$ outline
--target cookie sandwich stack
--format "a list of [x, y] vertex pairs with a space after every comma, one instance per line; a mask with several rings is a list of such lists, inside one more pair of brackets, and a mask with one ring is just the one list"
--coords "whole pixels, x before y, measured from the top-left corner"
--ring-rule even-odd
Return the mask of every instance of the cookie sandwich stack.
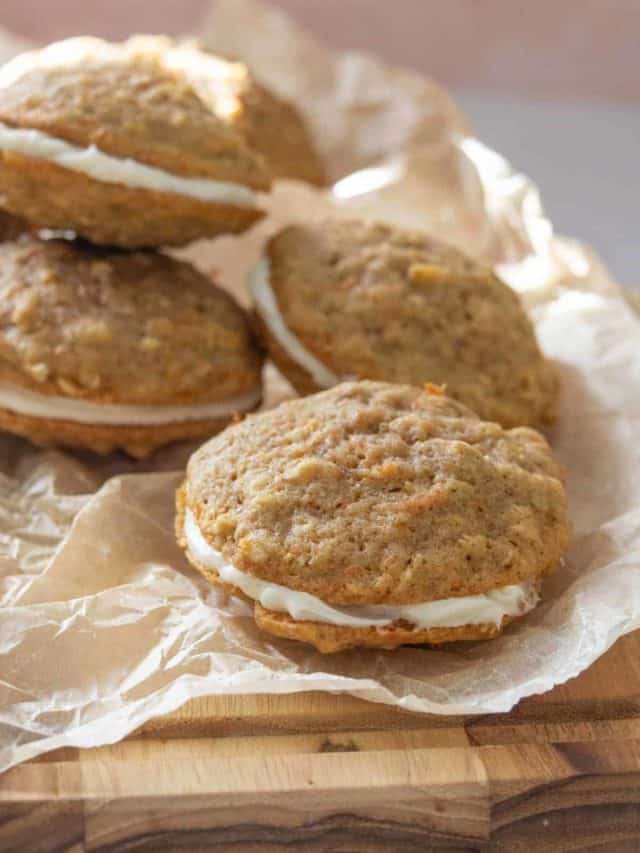
[[[260, 194], [269, 191], [273, 174], [322, 183], [322, 171], [298, 114], [254, 82], [245, 70], [192, 46], [147, 37], [116, 46], [92, 39], [72, 40], [20, 58], [0, 70], [0, 229], [0, 426], [42, 444], [66, 444], [106, 452], [119, 447], [138, 457], [171, 440], [217, 433], [193, 455], [177, 497], [176, 535], [189, 560], [212, 583], [250, 603], [258, 627], [278, 637], [305, 641], [324, 651], [492, 638], [537, 606], [542, 579], [557, 567], [567, 546], [569, 526], [563, 476], [545, 438], [532, 427], [550, 423], [556, 414], [557, 377], [516, 294], [489, 270], [424, 234], [351, 219], [288, 227], [272, 238], [248, 283], [255, 304], [250, 316], [196, 269], [163, 253], [161, 248], [245, 230], [262, 216]], [[302, 397], [220, 429], [261, 402], [261, 345]]]
[[[157, 250], [247, 229], [263, 215], [258, 194], [269, 190], [273, 173], [322, 182], [321, 168], [301, 121], [293, 109], [253, 82], [245, 67], [215, 58], [191, 45], [177, 45], [165, 39], [143, 37], [118, 45], [91, 38], [71, 39], [19, 57], [0, 69], [0, 208], [0, 377], [0, 427], [39, 443], [86, 447], [101, 453], [121, 448], [133, 456], [144, 456], [165, 442], [215, 433], [235, 415], [255, 408], [261, 400], [261, 356], [243, 312], [233, 299], [193, 267]], [[277, 114], [282, 132], [261, 134], [261, 121]]]

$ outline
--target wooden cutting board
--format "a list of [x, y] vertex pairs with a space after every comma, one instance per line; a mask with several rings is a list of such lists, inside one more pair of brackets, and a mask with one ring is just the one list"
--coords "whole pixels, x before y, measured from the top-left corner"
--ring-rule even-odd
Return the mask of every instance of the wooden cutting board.
[[421, 716], [347, 697], [314, 693], [289, 696], [211, 698], [190, 702], [174, 714], [154, 720], [136, 735], [115, 746], [88, 750], [65, 749], [19, 766], [0, 777], [0, 851], [256, 851], [422, 851], [431, 849], [530, 851], [640, 851], [640, 632], [624, 638], [584, 675], [543, 695], [523, 701], [512, 713], [464, 719]]

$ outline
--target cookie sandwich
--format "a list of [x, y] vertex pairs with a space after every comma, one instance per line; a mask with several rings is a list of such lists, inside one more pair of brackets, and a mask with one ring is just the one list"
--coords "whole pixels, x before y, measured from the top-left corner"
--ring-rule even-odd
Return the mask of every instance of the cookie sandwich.
[[516, 293], [487, 269], [455, 249], [421, 233], [406, 231], [387, 225], [350, 220], [328, 220], [318, 224], [289, 226], [274, 236], [250, 278], [257, 331], [277, 367], [302, 395], [333, 386], [346, 378], [362, 378], [420, 385], [426, 382], [446, 384], [447, 394], [469, 406], [482, 417], [506, 426], [543, 425], [554, 419], [558, 383], [556, 372], [540, 351], [533, 328]]
[[247, 145], [246, 138], [199, 96], [183, 68], [185, 58], [168, 50], [164, 39], [138, 37], [119, 45], [92, 38], [74, 38], [18, 57], [0, 69], [0, 206], [32, 223], [36, 228], [69, 229], [94, 243], [129, 248], [183, 245], [195, 239], [244, 230], [262, 216], [257, 193], [270, 189], [271, 175], [262, 156]]
[[556, 569], [566, 548], [568, 536], [567, 505], [561, 470], [543, 436], [528, 427], [506, 430], [479, 417], [435, 388], [362, 381], [342, 384], [324, 392], [287, 402], [237, 423], [203, 445], [190, 459], [184, 484], [177, 493], [177, 537], [191, 564], [215, 585], [250, 602], [258, 627], [276, 636], [304, 641], [327, 653], [355, 647], [395, 648], [400, 645], [488, 639], [533, 609], [539, 601], [541, 579]]
[[258, 407], [261, 399], [261, 355], [254, 343], [245, 314], [232, 298], [190, 265], [156, 252], [127, 252], [97, 248], [81, 242], [45, 240], [31, 234], [0, 243], [0, 429], [26, 437], [42, 446], [58, 445], [88, 448], [102, 454], [118, 449], [140, 458], [167, 442], [210, 435], [225, 426], [235, 415]]

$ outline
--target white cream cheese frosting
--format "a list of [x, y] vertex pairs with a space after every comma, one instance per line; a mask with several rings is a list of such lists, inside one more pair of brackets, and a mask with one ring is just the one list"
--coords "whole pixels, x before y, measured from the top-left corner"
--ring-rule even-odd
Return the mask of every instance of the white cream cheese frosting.
[[262, 258], [249, 275], [248, 285], [254, 300], [256, 309], [270, 332], [291, 359], [308, 373], [312, 378], [316, 385], [322, 388], [329, 388], [340, 383], [342, 379], [335, 374], [310, 352], [292, 332], [287, 326], [281, 313], [270, 280], [270, 265], [268, 259]]
[[81, 147], [34, 129], [15, 128], [0, 122], [0, 150], [10, 151], [49, 162], [64, 168], [81, 173], [102, 182], [190, 197], [202, 201], [236, 206], [246, 208], [255, 208], [257, 204], [257, 194], [249, 188], [240, 184], [195, 177], [182, 177], [128, 158], [120, 158], [105, 153], [95, 146]]
[[187, 509], [184, 522], [184, 532], [189, 554], [197, 564], [215, 571], [223, 582], [235, 586], [250, 598], [260, 603], [265, 609], [286, 613], [297, 621], [312, 621], [341, 626], [368, 628], [387, 626], [400, 620], [413, 624], [416, 629], [449, 628], [481, 624], [500, 625], [504, 617], [522, 615], [534, 608], [540, 599], [534, 582], [507, 586], [482, 594], [407, 605], [367, 605], [333, 606], [310, 594], [289, 589], [281, 585], [265, 581], [241, 571], [229, 562], [206, 541], [192, 512]]
[[216, 402], [181, 405], [142, 405], [102, 404], [79, 399], [41, 394], [6, 384], [0, 384], [0, 407], [16, 413], [33, 417], [69, 421], [91, 425], [133, 426], [138, 425], [159, 425], [231, 417], [236, 413], [247, 411], [257, 405], [261, 398], [261, 388], [257, 387], [246, 394]]

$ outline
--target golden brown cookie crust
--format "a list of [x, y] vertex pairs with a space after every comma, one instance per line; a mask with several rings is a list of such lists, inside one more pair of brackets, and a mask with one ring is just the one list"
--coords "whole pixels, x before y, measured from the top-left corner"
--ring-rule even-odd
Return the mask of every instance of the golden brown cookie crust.
[[209, 51], [198, 41], [190, 41], [177, 44], [169, 39], [154, 39], [159, 49], [178, 48], [178, 52], [188, 58], [184, 65], [185, 75], [201, 98], [221, 120], [226, 122], [241, 135], [250, 150], [261, 154], [273, 177], [295, 179], [322, 186], [327, 183], [323, 166], [303, 117], [294, 105], [257, 81], [245, 64], [226, 60]]
[[241, 107], [232, 118], [232, 124], [243, 136], [250, 148], [260, 153], [267, 163], [274, 177], [300, 180], [319, 186], [326, 186], [327, 180], [323, 165], [312, 141], [311, 135], [301, 115], [293, 104], [277, 96], [270, 90], [257, 83], [248, 72], [243, 82], [238, 85], [236, 93]]
[[64, 420], [38, 418], [16, 413], [0, 407], [0, 429], [25, 438], [37, 446], [45, 448], [55, 447], [84, 448], [100, 455], [106, 455], [115, 451], [122, 451], [134, 458], [141, 459], [147, 457], [161, 447], [171, 443], [209, 437], [221, 431], [233, 420], [233, 416], [214, 419], [186, 421], [159, 425], [113, 425], [87, 424]]
[[367, 381], [344, 384], [320, 394], [288, 402], [245, 420], [205, 444], [190, 458], [185, 497], [207, 542], [242, 572], [315, 596], [331, 604], [410, 604], [476, 594], [546, 576], [556, 568], [568, 543], [568, 515], [561, 470], [542, 435], [526, 427], [505, 431], [497, 424], [482, 421], [462, 405], [432, 390]]
[[190, 564], [211, 583], [229, 594], [243, 599], [253, 606], [255, 622], [260, 629], [275, 636], [309, 643], [323, 653], [332, 653], [354, 648], [374, 648], [391, 650], [408, 644], [440, 644], [449, 642], [486, 640], [498, 636], [506, 626], [519, 617], [505, 616], [500, 624], [485, 623], [448, 628], [417, 629], [407, 624], [397, 623], [381, 628], [355, 628], [308, 621], [297, 621], [287, 614], [268, 610], [259, 603], [249, 598], [235, 586], [222, 582], [217, 573], [199, 564], [188, 551], [184, 531], [184, 519], [186, 507], [185, 485], [178, 489], [176, 496], [176, 535], [178, 543], [185, 552]]
[[[35, 52], [20, 59], [25, 69], [12, 81], [0, 86], [0, 122], [15, 128], [34, 129], [83, 148], [93, 145], [111, 156], [130, 159], [178, 176], [229, 182], [257, 190], [269, 190], [271, 178], [262, 156], [248, 147], [242, 135], [206, 105], [179, 71], [166, 69], [162, 62], [164, 40], [148, 39], [110, 46], [107, 60], [97, 48], [96, 56], [57, 65], [42, 64], [42, 53]], [[0, 159], [0, 204], [39, 228], [70, 229], [96, 243], [131, 248], [186, 244], [195, 239], [244, 230], [264, 215], [259, 209], [204, 201], [186, 196], [100, 181], [34, 157], [4, 150]], [[130, 44], [150, 45], [134, 49]]]
[[[335, 374], [420, 385], [427, 381], [446, 385], [449, 395], [467, 404], [483, 418], [499, 421], [503, 426], [542, 425], [554, 419], [558, 385], [556, 372], [539, 349], [532, 326], [515, 292], [484, 268], [456, 250], [418, 232], [408, 232], [389, 226], [355, 221], [328, 220], [317, 225], [287, 227], [272, 239], [267, 249], [271, 284], [285, 323], [307, 349]], [[301, 366], [292, 369], [291, 360], [262, 323], [262, 338], [277, 365], [302, 394], [318, 388]]]
[[27, 235], [0, 244], [0, 380], [41, 394], [84, 399], [91, 402], [142, 405], [183, 405], [219, 402], [249, 393], [260, 386], [262, 357], [253, 340], [245, 314], [232, 297], [189, 264], [155, 252], [128, 253], [95, 248], [85, 243], [42, 239], [32, 235]]
[[162, 246], [181, 246], [198, 239], [214, 237], [226, 233], [241, 233], [263, 217], [264, 213], [259, 209], [207, 202], [185, 196], [97, 181], [81, 173], [41, 160], [6, 151], [0, 151], [0, 205], [27, 220], [33, 227], [74, 231], [95, 244], [132, 249]]
[[416, 629], [411, 626], [396, 623], [385, 627], [358, 628], [339, 626], [308, 621], [297, 622], [287, 614], [267, 610], [258, 603], [254, 609], [254, 617], [257, 625], [263, 630], [278, 637], [305, 642], [312, 645], [322, 653], [334, 653], [354, 648], [373, 648], [391, 650], [404, 645], [428, 644], [433, 645], [463, 641], [479, 641], [491, 639], [501, 634], [505, 627], [517, 617], [504, 617], [500, 624], [486, 623], [447, 628]]
[[[54, 63], [43, 61], [43, 52], [35, 51], [20, 57], [21, 72], [5, 83], [8, 65], [0, 77], [0, 121], [12, 127], [35, 129], [83, 148], [94, 144], [103, 152], [119, 158], [127, 158], [185, 177], [197, 177], [237, 183], [259, 190], [269, 190], [270, 176], [261, 157], [250, 150], [239, 133], [205, 104], [182, 72], [164, 67], [162, 59], [166, 41], [150, 38], [115, 44], [89, 39], [97, 45], [95, 55], [64, 59]], [[101, 46], [109, 52], [105, 57], [100, 53]]]

